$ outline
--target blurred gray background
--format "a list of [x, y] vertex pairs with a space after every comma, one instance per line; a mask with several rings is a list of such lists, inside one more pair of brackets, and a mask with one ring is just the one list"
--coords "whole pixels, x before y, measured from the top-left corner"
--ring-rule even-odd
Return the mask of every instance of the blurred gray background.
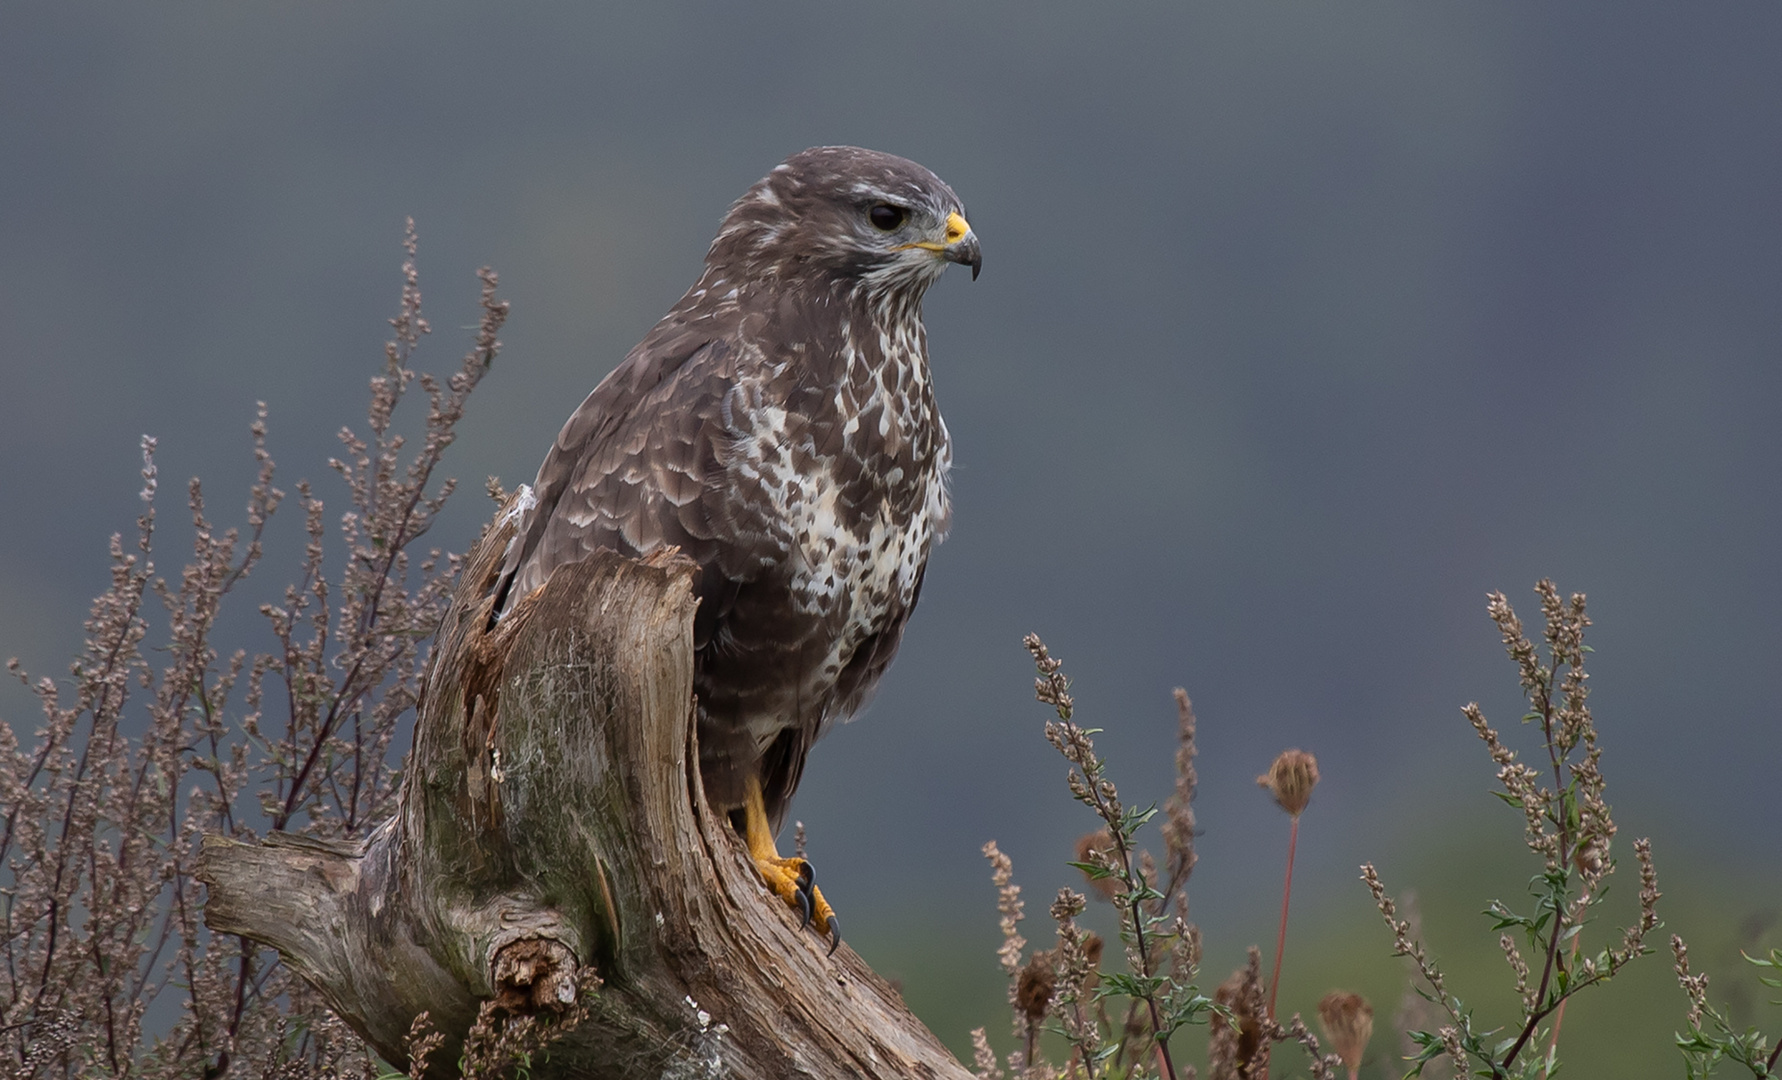
[[[105, 537], [134, 520], [138, 435], [160, 437], [168, 563], [179, 549], [177, 481], [203, 474], [219, 521], [239, 521], [255, 399], [266, 399], [283, 486], [309, 475], [338, 509], [343, 491], [323, 465], [341, 424], [358, 423], [398, 294], [403, 216], [417, 219], [430, 338], [419, 366], [450, 371], [470, 339], [478, 265], [493, 264], [514, 314], [447, 464], [467, 485], [434, 539], [461, 550], [490, 511], [481, 480], [528, 481], [563, 418], [691, 282], [727, 203], [785, 155], [812, 144], [852, 142], [915, 157], [956, 187], [985, 246], [982, 280], [950, 273], [927, 303], [934, 374], [956, 447], [954, 535], [937, 553], [902, 655], [869, 713], [818, 746], [793, 811], [852, 940], [956, 1048], [971, 1025], [1006, 1031], [982, 841], [998, 839], [1028, 887], [1034, 939], [1086, 814], [1067, 798], [1019, 638], [1035, 629], [1062, 658], [1129, 801], [1168, 794], [1175, 723], [1168, 690], [1186, 685], [1201, 715], [1201, 863], [1192, 889], [1215, 983], [1253, 940], [1271, 947], [1286, 821], [1252, 780], [1288, 745], [1316, 752], [1325, 775], [1304, 823], [1286, 996], [1306, 1011], [1332, 980], [1374, 987], [1384, 1029], [1402, 983], [1354, 868], [1375, 859], [1393, 885], [1423, 887], [1432, 935], [1457, 955], [1496, 949], [1478, 912], [1490, 893], [1521, 894], [1517, 815], [1489, 798], [1490, 766], [1458, 711], [1470, 699], [1507, 728], [1523, 710], [1483, 602], [1498, 587], [1532, 618], [1538, 576], [1591, 596], [1596, 706], [1622, 839], [1651, 834], [1675, 929], [1750, 942], [1763, 937], [1782, 871], [1777, 789], [1782, 497], [1782, 9], [1769, 2], [1678, 6], [1419, 3], [734, 5], [90, 4], [0, 4], [0, 652], [53, 675], [78, 645], [85, 602], [105, 586]], [[1656, 1009], [1617, 1068], [1577, 1062], [1579, 1075], [1677, 1075], [1669, 1040], [1683, 1009], [1659, 957], [1648, 961]], [[291, 506], [260, 584], [279, 585], [298, 559]], [[30, 700], [9, 687], [0, 714], [28, 731]], [[1580, 1005], [1579, 1031], [1628, 1012]], [[1502, 864], [1447, 907], [1446, 887]], [[1377, 1037], [1370, 1070], [1392, 1068], [1390, 1041]]]

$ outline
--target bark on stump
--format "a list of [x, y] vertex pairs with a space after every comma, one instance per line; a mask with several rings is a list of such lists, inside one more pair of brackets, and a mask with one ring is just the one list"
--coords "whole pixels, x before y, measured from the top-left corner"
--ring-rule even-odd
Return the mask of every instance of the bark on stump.
[[518, 1012], [550, 1010], [575, 997], [578, 966], [599, 974], [592, 1015], [531, 1068], [540, 1077], [970, 1077], [889, 988], [845, 944], [835, 955], [762, 885], [734, 831], [706, 805], [699, 780], [692, 719], [692, 565], [678, 556], [639, 562], [608, 553], [562, 569], [486, 634], [490, 587], [517, 515], [505, 511], [473, 552], [438, 640], [396, 814], [360, 844], [335, 844], [276, 834], [257, 845], [207, 837], [199, 875], [210, 886], [205, 921], [216, 932], [243, 935], [271, 946], [389, 1061], [405, 1068], [404, 1037], [423, 1009], [449, 1041], [433, 1055], [431, 1075], [452, 1075], [462, 1037], [483, 1001], [497, 999]]

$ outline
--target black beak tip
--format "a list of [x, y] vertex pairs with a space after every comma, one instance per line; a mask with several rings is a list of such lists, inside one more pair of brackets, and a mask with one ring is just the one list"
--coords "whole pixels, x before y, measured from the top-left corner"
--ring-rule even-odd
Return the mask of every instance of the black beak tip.
[[976, 236], [969, 233], [961, 239], [945, 248], [943, 252], [945, 259], [950, 262], [971, 267], [974, 282], [980, 273], [982, 262], [981, 250]]

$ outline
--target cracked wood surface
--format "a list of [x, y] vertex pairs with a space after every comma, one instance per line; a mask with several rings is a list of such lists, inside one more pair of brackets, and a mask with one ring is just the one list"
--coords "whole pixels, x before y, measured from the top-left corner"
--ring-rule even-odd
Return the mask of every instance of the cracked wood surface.
[[765, 889], [735, 832], [707, 807], [698, 777], [692, 718], [692, 563], [674, 556], [642, 562], [605, 552], [564, 568], [486, 633], [489, 589], [516, 516], [504, 512], [472, 553], [439, 636], [396, 814], [358, 844], [340, 844], [276, 834], [255, 845], [207, 837], [199, 873], [210, 889], [204, 917], [214, 931], [244, 934], [277, 949], [380, 1054], [399, 1066], [412, 1017], [426, 1009], [449, 1042], [433, 1056], [433, 1076], [451, 1075], [461, 1039], [482, 1001], [495, 998], [519, 1011], [549, 1010], [574, 993], [578, 964], [599, 973], [590, 1020], [557, 1042], [536, 1077], [905, 1077], [965, 1080], [970, 1075], [849, 947], [826, 957], [826, 943]]

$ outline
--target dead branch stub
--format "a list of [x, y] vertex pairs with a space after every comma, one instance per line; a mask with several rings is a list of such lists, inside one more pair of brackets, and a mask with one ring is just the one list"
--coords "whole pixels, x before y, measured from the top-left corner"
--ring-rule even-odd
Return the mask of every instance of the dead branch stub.
[[470, 557], [439, 638], [395, 815], [358, 845], [326, 843], [274, 834], [256, 846], [207, 837], [200, 874], [210, 888], [205, 920], [217, 932], [242, 934], [276, 948], [385, 1058], [401, 1066], [411, 1022], [424, 1009], [448, 1041], [431, 1058], [430, 1075], [449, 1075], [481, 1003], [492, 999], [516, 1013], [550, 1015], [581, 995], [591, 1015], [531, 1065], [536, 1076], [921, 1077], [964, 1079], [968, 1074], [850, 949], [826, 957], [825, 944], [764, 890], [737, 837], [706, 805], [698, 778], [691, 711], [693, 566], [675, 556], [641, 562], [606, 553], [560, 570], [488, 632], [488, 596], [516, 515], [505, 511]]

